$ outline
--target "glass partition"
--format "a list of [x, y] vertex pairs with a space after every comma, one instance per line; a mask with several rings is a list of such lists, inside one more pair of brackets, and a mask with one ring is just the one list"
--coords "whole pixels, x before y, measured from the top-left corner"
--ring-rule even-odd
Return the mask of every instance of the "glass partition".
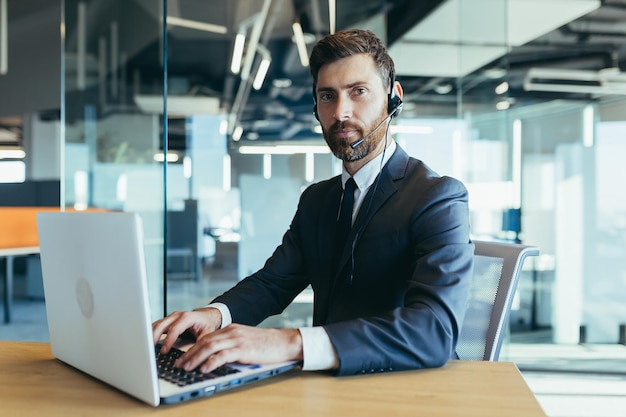
[[[172, 2], [65, 0], [64, 204], [139, 212], [143, 219], [154, 316], [201, 306], [262, 266], [279, 242], [294, 213], [300, 193], [308, 185], [340, 173], [342, 167], [327, 150], [312, 114], [308, 67], [301, 62], [293, 40], [292, 23], [301, 23], [307, 47], [329, 31], [352, 27], [368, 28], [387, 40], [405, 96], [404, 110], [392, 127], [398, 144], [440, 173], [461, 179], [470, 191], [472, 237], [539, 245], [542, 255], [527, 262], [512, 309], [507, 345], [574, 346], [580, 343], [605, 344], [626, 343], [626, 313], [620, 301], [624, 298], [625, 202], [618, 190], [620, 159], [626, 127], [626, 100], [619, 91], [592, 90], [579, 92], [581, 82], [540, 85], [552, 75], [543, 71], [553, 63], [541, 58], [556, 29], [594, 11], [598, 6], [582, 0], [563, 8], [562, 3], [461, 0], [441, 2], [401, 35], [396, 35], [389, 16], [378, 12], [358, 20], [339, 1], [334, 15], [323, 1], [318, 9], [293, 1], [206, 2], [199, 0]], [[306, 290], [284, 314], [269, 320], [263, 325], [294, 326], [310, 323], [311, 294]], [[504, 348], [501, 356], [524, 362], [515, 349]], [[253, 85], [266, 60], [270, 62], [265, 78]], [[567, 64], [574, 69], [586, 70], [583, 61]], [[237, 53], [239, 35], [243, 35], [245, 48]], [[548, 354], [541, 366], [555, 367]], [[560, 19], [536, 19], [532, 16], [556, 16]], [[302, 19], [307, 13], [316, 19]]]
[[[164, 213], [164, 203], [163, 120], [161, 113], [163, 98], [163, 84], [161, 11], [159, 2], [93, 1], [66, 0], [64, 5], [63, 110], [62, 205], [79, 209], [94, 207], [117, 211], [130, 211], [139, 213], [143, 221], [146, 261], [152, 301], [155, 306], [162, 305]], [[141, 93], [151, 108], [141, 109], [138, 100]], [[153, 308], [155, 317], [162, 315], [162, 308]]]

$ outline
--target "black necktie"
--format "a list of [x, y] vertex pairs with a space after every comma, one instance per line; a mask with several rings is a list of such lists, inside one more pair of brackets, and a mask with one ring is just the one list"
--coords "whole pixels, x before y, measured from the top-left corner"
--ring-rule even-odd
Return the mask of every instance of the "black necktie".
[[354, 192], [356, 188], [356, 183], [352, 177], [346, 182], [336, 227], [334, 244], [333, 245], [333, 270], [336, 270], [338, 261], [342, 252], [348, 235], [352, 226], [352, 215], [354, 203]]

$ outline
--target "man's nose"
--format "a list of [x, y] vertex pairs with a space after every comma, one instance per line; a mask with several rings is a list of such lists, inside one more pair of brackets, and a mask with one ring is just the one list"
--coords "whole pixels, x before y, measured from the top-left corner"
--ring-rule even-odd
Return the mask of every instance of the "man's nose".
[[350, 118], [352, 114], [352, 104], [349, 98], [339, 96], [336, 101], [334, 116], [335, 119], [341, 121], [346, 120]]

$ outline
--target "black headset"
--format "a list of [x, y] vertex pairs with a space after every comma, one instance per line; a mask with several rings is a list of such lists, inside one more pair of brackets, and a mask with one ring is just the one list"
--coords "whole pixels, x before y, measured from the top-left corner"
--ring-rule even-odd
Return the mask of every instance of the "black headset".
[[402, 110], [403, 102], [400, 97], [396, 95], [395, 88], [395, 75], [392, 69], [390, 76], [391, 84], [390, 88], [390, 92], [388, 95], [388, 113], [392, 119], [398, 117]]
[[[390, 76], [390, 91], [388, 95], [388, 105], [387, 112], [391, 119], [398, 117], [398, 116], [402, 110], [403, 103], [400, 97], [396, 95], [395, 90], [395, 75], [392, 69]], [[319, 117], [317, 109], [316, 92], [316, 82], [313, 85], [313, 98], [314, 102], [313, 111], [316, 119], [319, 121]]]

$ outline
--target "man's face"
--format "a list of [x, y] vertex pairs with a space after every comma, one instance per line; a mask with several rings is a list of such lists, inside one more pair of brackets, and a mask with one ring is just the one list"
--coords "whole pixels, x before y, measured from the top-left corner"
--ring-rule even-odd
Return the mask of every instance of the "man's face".
[[[388, 92], [373, 59], [365, 54], [357, 54], [325, 65], [320, 68], [318, 75], [316, 93], [317, 110], [324, 137], [330, 149], [336, 157], [346, 162], [352, 162], [362, 159], [372, 151], [381, 142], [386, 132], [385, 126], [376, 127], [387, 117], [387, 110]], [[374, 133], [366, 139], [364, 143], [353, 149], [349, 145], [372, 132]]]

